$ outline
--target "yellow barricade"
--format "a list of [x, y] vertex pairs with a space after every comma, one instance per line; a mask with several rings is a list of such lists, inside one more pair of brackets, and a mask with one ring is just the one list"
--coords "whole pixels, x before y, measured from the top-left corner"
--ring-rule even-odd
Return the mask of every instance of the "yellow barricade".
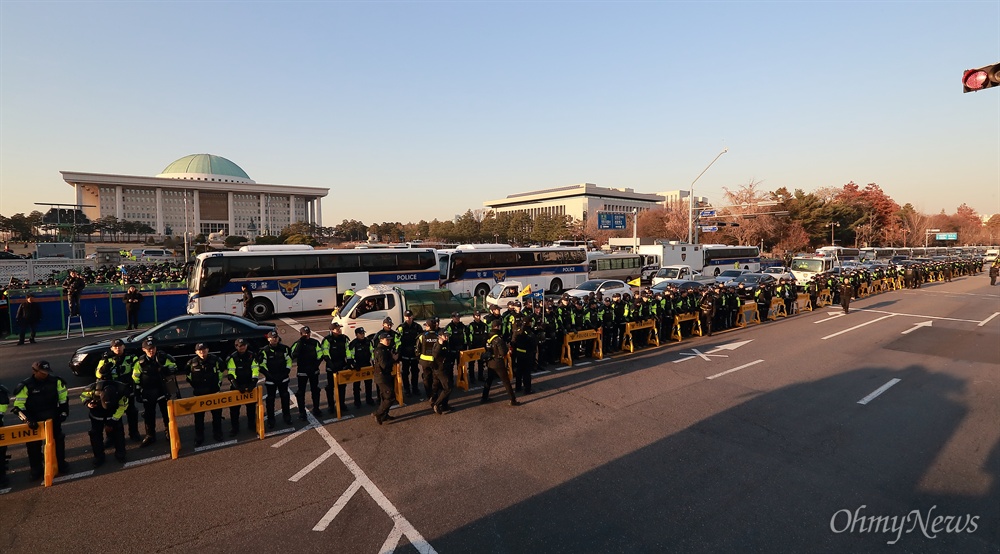
[[833, 297], [832, 293], [830, 289], [823, 289], [819, 291], [817, 302], [817, 307], [820, 308], [833, 304]]
[[[470, 387], [468, 377], [468, 363], [479, 361], [485, 352], [485, 348], [477, 348], [475, 349], [461, 351], [458, 363], [459, 367], [456, 379], [456, 387], [463, 389], [464, 391], [468, 391]], [[512, 366], [509, 352], [505, 357], [506, 366], [509, 378], [513, 382]]]
[[[342, 385], [373, 379], [376, 371], [372, 365], [355, 370], [345, 370], [334, 373], [334, 392], [336, 414], [338, 421], [342, 415], [341, 401], [339, 387]], [[405, 405], [403, 400], [402, 377], [400, 369], [400, 363], [394, 364], [392, 373], [394, 377], [394, 391], [397, 403], [401, 406]]]
[[257, 433], [260, 439], [264, 439], [264, 421], [263, 388], [259, 385], [248, 392], [242, 392], [237, 390], [221, 392], [207, 395], [193, 396], [189, 398], [173, 399], [167, 402], [167, 409], [169, 421], [168, 426], [171, 445], [171, 458], [177, 460], [181, 446], [177, 422], [177, 416], [187, 415], [247, 404], [256, 404]]
[[807, 295], [801, 295], [796, 298], [795, 308], [797, 313], [808, 311], [812, 311], [812, 308], [809, 296]]
[[[746, 302], [738, 309], [735, 325], [736, 327], [745, 328], [751, 323], [760, 324], [759, 314], [757, 310], [757, 306], [756, 302]], [[750, 314], [749, 318], [747, 314]]]
[[787, 317], [787, 313], [782, 299], [778, 298], [772, 298], [767, 317], [768, 320], [775, 320], [781, 317]]
[[857, 294], [857, 298], [862, 298], [867, 297], [870, 293], [869, 285], [863, 282], [858, 285]]
[[670, 338], [678, 341], [682, 341], [681, 324], [689, 321], [693, 321], [692, 330], [692, 336], [702, 336], [701, 322], [700, 321], [699, 313], [689, 313], [683, 314], [675, 315]]
[[572, 357], [570, 343], [590, 340], [594, 340], [593, 353], [594, 359], [603, 359], [602, 340], [602, 331], [600, 328], [593, 330], [586, 330], [565, 334], [561, 352], [560, 361], [570, 367], [572, 367]]
[[[54, 434], [54, 429], [48, 420], [38, 422], [37, 429], [32, 429], [26, 424], [13, 425], [4, 427], [0, 426], [0, 447], [4, 447], [44, 440], [44, 486], [48, 487], [52, 485], [58, 469], [56, 458]], [[5, 464], [5, 460], [0, 459], [0, 464]]]
[[[650, 329], [646, 345], [652, 344], [658, 346], [660, 343], [656, 328], [656, 319], [648, 319], [642, 321], [626, 323], [624, 335], [622, 341], [623, 345], [628, 341], [628, 348], [629, 352], [635, 352], [635, 345], [633, 339], [633, 331], [637, 331], [646, 329]], [[701, 333], [699, 324], [698, 329], [699, 337]]]

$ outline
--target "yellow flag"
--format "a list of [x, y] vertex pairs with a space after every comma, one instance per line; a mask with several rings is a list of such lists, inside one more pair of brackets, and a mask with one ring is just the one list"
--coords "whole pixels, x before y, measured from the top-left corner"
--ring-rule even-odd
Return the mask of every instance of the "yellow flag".
[[638, 277], [626, 283], [631, 286], [637, 286], [635, 287], [641, 286], [641, 277]]
[[518, 297], [523, 297], [523, 296], [531, 294], [532, 291], [530, 285], [527, 285], [518, 295]]

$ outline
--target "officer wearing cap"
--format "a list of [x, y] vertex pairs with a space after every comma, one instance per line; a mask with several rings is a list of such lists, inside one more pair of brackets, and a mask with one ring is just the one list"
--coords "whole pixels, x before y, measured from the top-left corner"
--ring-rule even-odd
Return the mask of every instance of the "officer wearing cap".
[[[194, 396], [213, 394], [220, 392], [223, 375], [227, 373], [224, 363], [219, 357], [211, 353], [206, 343], [198, 343], [195, 347], [195, 356], [187, 363], [186, 380], [192, 387]], [[217, 441], [223, 440], [222, 421], [222, 408], [211, 410], [212, 420], [213, 438]], [[198, 412], [194, 414], [196, 441], [196, 446], [202, 445], [204, 441], [204, 430], [205, 412]]]
[[392, 373], [395, 362], [399, 359], [397, 353], [391, 348], [394, 334], [381, 332], [377, 334], [379, 344], [375, 347], [372, 357], [372, 363], [374, 370], [374, 379], [378, 389], [380, 403], [373, 416], [376, 421], [380, 426], [384, 421], [390, 421], [395, 418], [388, 414], [395, 396]]
[[[38, 422], [49, 420], [52, 426], [56, 444], [56, 457], [59, 473], [67, 473], [70, 469], [65, 460], [65, 437], [61, 430], [61, 424], [67, 419], [69, 410], [68, 397], [68, 390], [63, 379], [52, 374], [50, 365], [47, 361], [41, 360], [32, 364], [32, 376], [19, 383], [15, 389], [12, 412], [32, 429], [38, 429]], [[29, 461], [31, 481], [36, 481], [44, 475], [44, 459], [42, 451], [42, 441], [33, 441], [26, 444]]]
[[439, 321], [437, 317], [431, 317], [425, 324], [426, 330], [421, 336], [417, 344], [416, 352], [418, 357], [418, 362], [428, 399], [433, 407], [436, 399], [433, 391], [434, 379], [433, 374], [435, 366], [443, 355], [443, 343], [439, 336]]
[[[467, 348], [472, 349], [485, 348], [488, 337], [488, 329], [487, 325], [482, 319], [482, 314], [479, 310], [475, 310], [473, 317], [473, 321], [468, 324], [466, 338]], [[485, 377], [485, 364], [482, 360], [475, 362], [470, 362], [468, 369], [470, 378], [470, 382], [475, 382], [476, 378], [482, 381]], [[478, 370], [475, 373], [474, 368]]]
[[409, 396], [415, 396], [419, 394], [418, 388], [419, 374], [418, 361], [416, 351], [417, 342], [422, 332], [420, 325], [415, 322], [413, 312], [407, 309], [404, 314], [404, 322], [397, 327], [398, 342], [397, 351], [400, 357], [404, 395]]
[[[246, 340], [242, 338], [234, 340], [235, 350], [227, 359], [227, 377], [230, 382], [231, 390], [236, 390], [246, 393], [258, 386], [259, 369], [255, 354], [250, 348]], [[239, 419], [241, 408], [245, 407], [247, 418], [247, 427], [256, 434], [256, 416], [252, 404], [247, 405], [235, 405], [230, 408], [230, 417], [231, 425], [230, 436], [236, 436], [239, 431]]]
[[135, 357], [126, 353], [124, 340], [116, 339], [111, 342], [109, 351], [105, 352], [96, 369], [95, 376], [97, 380], [112, 379], [123, 384], [125, 393], [128, 400], [125, 413], [128, 423], [128, 434], [130, 439], [136, 441], [141, 440], [138, 429], [138, 412], [135, 397], [135, 384], [133, 376]]
[[486, 348], [489, 353], [489, 359], [487, 363], [488, 370], [480, 402], [485, 403], [489, 402], [490, 390], [495, 377], [499, 377], [509, 396], [511, 406], [516, 406], [520, 404], [516, 397], [511, 384], [507, 368], [508, 347], [501, 335], [500, 321], [494, 321], [490, 328], [490, 335], [487, 340]]
[[310, 386], [313, 408], [312, 413], [318, 418], [322, 416], [322, 412], [320, 408], [320, 391], [318, 386], [319, 366], [323, 358], [322, 344], [311, 336], [311, 329], [305, 325], [300, 331], [300, 338], [292, 345], [290, 353], [291, 358], [296, 361], [297, 373], [297, 388], [296, 395], [299, 411], [299, 420], [306, 420], [306, 388]]
[[[328, 405], [331, 415], [336, 413], [334, 397], [334, 377], [335, 373], [345, 370], [351, 369], [348, 364], [348, 360], [353, 358], [353, 353], [350, 349], [348, 337], [343, 334], [341, 324], [334, 322], [330, 324], [330, 332], [321, 343], [321, 347], [326, 365], [327, 384], [326, 389]], [[346, 385], [340, 385], [337, 392], [342, 409], [346, 410], [345, 396], [346, 392]]]
[[162, 352], [158, 352], [155, 340], [151, 337], [147, 337], [142, 346], [143, 352], [134, 363], [132, 377], [137, 386], [137, 398], [141, 399], [143, 404], [143, 417], [145, 429], [145, 435], [141, 443], [142, 448], [148, 446], [156, 442], [155, 430], [156, 408], [159, 407], [165, 429], [168, 429], [169, 419], [167, 408], [167, 401], [170, 395], [166, 380], [176, 374], [177, 366], [172, 356]]
[[275, 425], [275, 397], [280, 396], [284, 423], [288, 424], [292, 423], [290, 404], [289, 384], [292, 362], [289, 348], [280, 342], [279, 336], [276, 330], [272, 330], [267, 333], [268, 344], [263, 347], [257, 357], [258, 371], [265, 376], [265, 387], [267, 392], [265, 402], [267, 427], [272, 430]]
[[[366, 336], [366, 330], [362, 327], [355, 328], [355, 339], [349, 343], [349, 352], [354, 358], [347, 360], [352, 369], [357, 370], [371, 366], [372, 352], [372, 343]], [[365, 390], [365, 402], [369, 405], [375, 405], [373, 394], [373, 383], [372, 379], [363, 379]], [[354, 404], [356, 408], [361, 407], [361, 381], [355, 381], [352, 387]]]
[[[461, 357], [461, 352], [467, 349], [466, 342], [468, 330], [466, 326], [462, 321], [458, 312], [451, 313], [451, 322], [446, 326], [445, 331], [449, 337], [447, 348], [448, 357], [445, 361], [445, 365], [448, 373], [453, 378], [454, 374], [453, 370], [457, 368], [457, 363]], [[469, 381], [474, 382], [476, 377], [470, 373]]]
[[98, 371], [98, 381], [87, 386], [82, 392], [80, 398], [81, 402], [89, 408], [91, 428], [89, 432], [89, 436], [94, 458], [93, 463], [94, 467], [99, 467], [106, 462], [104, 435], [107, 434], [115, 449], [115, 457], [121, 464], [126, 461], [125, 437], [124, 428], [121, 419], [124, 415], [129, 402], [124, 386], [119, 382], [112, 379], [110, 373], [103, 373]]

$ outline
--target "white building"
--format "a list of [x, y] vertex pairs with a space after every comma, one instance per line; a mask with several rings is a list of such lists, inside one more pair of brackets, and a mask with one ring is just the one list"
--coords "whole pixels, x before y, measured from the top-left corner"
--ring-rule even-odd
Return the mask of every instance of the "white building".
[[558, 215], [568, 215], [577, 220], [595, 216], [598, 211], [623, 212], [631, 212], [635, 209], [643, 211], [659, 207], [665, 201], [661, 195], [637, 193], [632, 188], [602, 188], [594, 184], [587, 183], [510, 195], [503, 199], [485, 201], [484, 206], [498, 213], [513, 212], [525, 212], [534, 217], [541, 214]]
[[184, 157], [170, 164], [159, 174], [153, 177], [61, 171], [64, 180], [76, 189], [76, 204], [94, 206], [81, 208], [91, 221], [110, 216], [123, 220], [147, 223], [159, 234], [181, 235], [187, 228], [193, 234], [218, 232], [247, 236], [278, 233], [291, 223], [306, 222], [322, 226], [321, 199], [329, 193], [329, 188], [307, 187], [256, 183], [236, 164], [225, 158], [209, 154], [197, 154]]

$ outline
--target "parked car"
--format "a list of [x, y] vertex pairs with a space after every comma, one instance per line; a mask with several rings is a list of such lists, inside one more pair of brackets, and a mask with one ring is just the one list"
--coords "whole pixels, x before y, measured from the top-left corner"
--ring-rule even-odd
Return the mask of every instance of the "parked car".
[[700, 293], [705, 286], [705, 283], [693, 280], [677, 279], [666, 279], [653, 286], [651, 289], [654, 293], [660, 292], [661, 293], [671, 286], [677, 287], [680, 291], [687, 290], [691, 290]]
[[761, 284], [768, 283], [775, 283], [777, 280], [771, 274], [755, 273], [746, 273], [726, 283], [726, 286], [740, 287], [741, 283], [744, 287], [740, 293], [743, 298], [752, 298], [754, 294]]
[[720, 284], [725, 284], [729, 281], [734, 279], [744, 274], [751, 273], [751, 271], [746, 269], [729, 269], [722, 272], [714, 278], [715, 283]]
[[772, 275], [776, 280], [784, 278], [787, 282], [796, 279], [789, 268], [784, 266], [772, 266], [763, 271], [764, 274]]
[[586, 297], [592, 292], [596, 294], [600, 293], [605, 297], [610, 297], [615, 294], [632, 294], [632, 287], [620, 280], [592, 279], [583, 283], [577, 288], [566, 291], [568, 295], [581, 298]]
[[[207, 344], [211, 353], [226, 357], [235, 350], [234, 341], [237, 337], [246, 339], [252, 349], [257, 350], [267, 344], [266, 334], [277, 327], [270, 323], [260, 323], [237, 316], [226, 314], [190, 314], [177, 317], [147, 330], [122, 339], [125, 343], [125, 352], [130, 355], [142, 355], [141, 343], [148, 337], [154, 337], [158, 350], [172, 355], [181, 369], [194, 354], [195, 344], [202, 342]], [[93, 377], [98, 363], [104, 353], [109, 351], [111, 339], [80, 347], [70, 359], [69, 366], [74, 375]]]

